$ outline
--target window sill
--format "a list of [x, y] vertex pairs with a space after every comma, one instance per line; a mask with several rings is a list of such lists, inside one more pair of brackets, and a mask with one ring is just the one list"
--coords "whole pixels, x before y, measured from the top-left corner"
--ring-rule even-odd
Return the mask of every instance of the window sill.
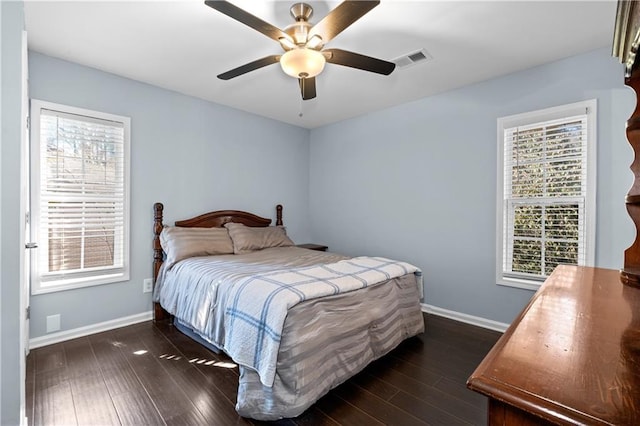
[[537, 291], [543, 283], [543, 281], [536, 281], [520, 279], [506, 278], [499, 278], [497, 281], [497, 285], [516, 288], [534, 291]]
[[77, 279], [72, 279], [61, 282], [50, 281], [46, 283], [38, 285], [34, 285], [31, 290], [31, 295], [38, 295], [76, 289], [107, 284], [129, 281], [130, 277], [128, 272], [123, 272], [93, 277], [89, 277]]

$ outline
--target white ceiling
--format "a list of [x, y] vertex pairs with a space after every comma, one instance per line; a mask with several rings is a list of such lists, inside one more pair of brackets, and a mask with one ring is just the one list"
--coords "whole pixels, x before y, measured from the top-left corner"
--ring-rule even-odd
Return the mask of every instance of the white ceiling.
[[[386, 0], [331, 41], [326, 47], [346, 49], [388, 61], [423, 48], [433, 57], [432, 61], [396, 70], [388, 77], [331, 64], [317, 78], [317, 99], [301, 102], [297, 81], [287, 75], [275, 64], [227, 81], [216, 79], [218, 74], [264, 56], [283, 53], [278, 43], [242, 24], [206, 6], [203, 1], [161, 1], [121, 2], [71, 1], [28, 1], [24, 4], [30, 49], [39, 52], [175, 91], [303, 127], [313, 128], [566, 57], [612, 44], [616, 1], [466, 1], [412, 1]], [[282, 29], [293, 22], [288, 10], [293, 1], [232, 0], [234, 4]], [[311, 22], [317, 22], [340, 1], [309, 1], [315, 10]]]

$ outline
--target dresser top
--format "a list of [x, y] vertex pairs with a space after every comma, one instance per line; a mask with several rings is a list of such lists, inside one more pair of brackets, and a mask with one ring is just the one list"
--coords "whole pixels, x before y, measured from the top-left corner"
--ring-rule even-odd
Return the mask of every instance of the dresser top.
[[468, 387], [483, 394], [554, 422], [567, 423], [640, 424], [640, 289], [623, 285], [620, 281], [619, 271], [597, 268], [570, 266], [559, 266], [545, 282], [468, 380]]

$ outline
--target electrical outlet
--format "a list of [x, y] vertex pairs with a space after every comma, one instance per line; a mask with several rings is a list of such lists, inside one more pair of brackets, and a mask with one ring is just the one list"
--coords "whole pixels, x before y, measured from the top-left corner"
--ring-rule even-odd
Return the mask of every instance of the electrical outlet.
[[60, 330], [61, 326], [60, 325], [60, 321], [61, 317], [59, 313], [55, 315], [47, 316], [46, 319], [46, 332], [49, 333]]
[[153, 286], [153, 280], [150, 278], [143, 280], [143, 293], [147, 293], [152, 292]]

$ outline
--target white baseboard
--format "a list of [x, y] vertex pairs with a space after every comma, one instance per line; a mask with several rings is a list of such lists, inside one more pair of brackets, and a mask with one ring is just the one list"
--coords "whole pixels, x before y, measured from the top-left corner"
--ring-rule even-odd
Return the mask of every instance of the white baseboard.
[[103, 322], [60, 332], [48, 334], [44, 336], [37, 337], [29, 340], [29, 348], [32, 349], [57, 343], [88, 335], [119, 328], [153, 319], [153, 312], [150, 311], [142, 313]]
[[[29, 348], [32, 349], [57, 343], [88, 335], [119, 328], [153, 319], [153, 312], [149, 311], [142, 313], [120, 318], [74, 329], [50, 334], [35, 338], [29, 340]], [[488, 329], [503, 332], [508, 328], [509, 324], [499, 322], [483, 318], [441, 308], [427, 304], [421, 304], [422, 311], [431, 314], [444, 317]]]
[[454, 320], [466, 323], [488, 329], [503, 332], [510, 326], [508, 324], [495, 321], [450, 310], [423, 303], [421, 305], [422, 311], [431, 314], [448, 318]]

